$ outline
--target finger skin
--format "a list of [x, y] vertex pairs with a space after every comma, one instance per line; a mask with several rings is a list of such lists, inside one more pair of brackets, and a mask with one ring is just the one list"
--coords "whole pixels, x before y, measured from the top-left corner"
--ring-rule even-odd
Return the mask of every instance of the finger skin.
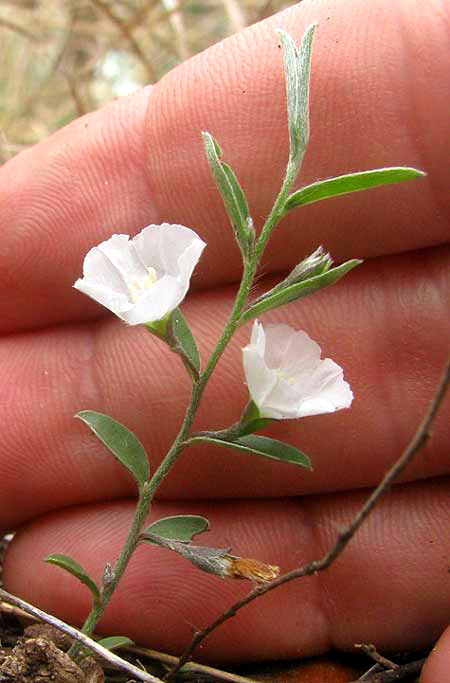
[[425, 664], [420, 677], [420, 683], [440, 683], [450, 679], [450, 628], [448, 626], [434, 647]]
[[[448, 501], [450, 485], [449, 478], [393, 487], [330, 570], [288, 584], [255, 601], [215, 632], [195, 654], [195, 658], [227, 664], [248, 659], [289, 658], [317, 654], [332, 648], [352, 650], [355, 642], [374, 642], [382, 652], [425, 648], [434, 642], [447, 623], [450, 594], [448, 578]], [[185, 560], [165, 550], [143, 546], [136, 552], [101, 624], [99, 632], [125, 634], [141, 644], [179, 654], [192, 636], [193, 629], [203, 628], [251, 589], [249, 582], [226, 580], [199, 572]], [[39, 564], [45, 555], [55, 551], [71, 555], [99, 581], [105, 561], [114, 561], [130, 522], [132, 502], [120, 501], [101, 505], [67, 509], [39, 519], [24, 528], [7, 553], [4, 572], [6, 589], [73, 623], [82, 623], [90, 606], [88, 590], [57, 567]], [[368, 494], [364, 491], [270, 501], [224, 501], [196, 503], [160, 503], [155, 506], [152, 519], [175, 513], [205, 514], [213, 528], [198, 541], [213, 547], [231, 547], [234, 554], [279, 565], [284, 572], [322, 556], [333, 544], [339, 529], [348, 523]]]
[[[233, 253], [233, 240], [219, 196], [215, 193], [197, 130], [209, 130], [216, 138], [245, 189], [257, 226], [268, 213], [277, 194], [288, 154], [288, 137], [283, 89], [282, 61], [276, 29], [282, 27], [299, 42], [306, 27], [315, 20], [318, 24], [313, 43], [311, 90], [311, 139], [300, 177], [300, 184], [356, 170], [395, 165], [419, 166], [428, 172], [427, 180], [355, 195], [347, 200], [339, 198], [310, 206], [287, 217], [275, 235], [264, 268], [274, 271], [292, 266], [292, 248], [300, 254], [314, 250], [319, 238], [339, 261], [354, 255], [369, 257], [438, 243], [449, 239], [446, 166], [436, 147], [446, 146], [448, 88], [442, 86], [444, 76], [432, 55], [438, 44], [448, 44], [448, 33], [444, 21], [449, 8], [441, 3], [424, 4], [418, 1], [361, 3], [350, 0], [338, 3], [306, 1], [217, 45], [168, 74], [153, 91], [148, 111], [148, 161], [155, 205], [169, 211], [171, 219], [197, 225], [208, 242], [220, 216], [221, 238], [210, 245], [213, 262], [219, 262], [221, 276], [227, 280], [238, 277], [237, 259], [222, 260], [226, 239], [226, 253]], [[211, 200], [197, 203], [191, 201], [192, 188], [211, 188]], [[429, 131], [430, 100], [436, 104], [436, 125]], [[183, 82], [190, 82], [188, 95], [183, 92]], [[419, 45], [421, 59], [416, 59]]]
[[[81, 622], [88, 608], [86, 596], [77, 601], [71, 577], [56, 579], [56, 570], [36, 563], [47, 551], [69, 552], [98, 575], [104, 562], [116, 555], [131, 511], [128, 503], [99, 501], [132, 494], [132, 483], [80, 423], [71, 420], [74, 412], [86, 406], [109, 412], [136, 431], [149, 449], [153, 467], [160, 460], [180, 421], [190, 388], [171, 358], [141, 330], [130, 331], [110, 318], [89, 323], [105, 313], [72, 289], [86, 250], [115, 231], [133, 234], [150, 222], [179, 220], [197, 230], [210, 246], [192, 283], [197, 291], [185, 305], [203, 351], [210, 349], [224, 320], [239, 273], [238, 253], [206, 169], [198, 134], [203, 127], [215, 134], [245, 187], [258, 226], [278, 187], [288, 151], [280, 53], [272, 42], [274, 25], [284, 26], [298, 39], [307, 23], [319, 18], [312, 79], [312, 137], [301, 183], [347, 171], [401, 163], [425, 168], [427, 178], [309, 207], [280, 225], [263, 268], [266, 275], [287, 268], [321, 243], [338, 259], [356, 256], [376, 257], [338, 286], [269, 317], [306, 329], [343, 368], [359, 399], [352, 410], [299, 423], [277, 425], [271, 434], [302, 447], [314, 457], [315, 472], [309, 474], [206, 450], [186, 453], [164, 493], [166, 497], [210, 495], [219, 502], [172, 506], [171, 510], [207, 512], [213, 522], [212, 542], [231, 544], [240, 552], [289, 567], [320, 554], [334, 529], [354, 513], [355, 492], [333, 493], [321, 518], [325, 496], [308, 497], [296, 517], [297, 500], [219, 501], [220, 496], [275, 496], [342, 490], [371, 485], [402, 450], [425, 411], [445, 361], [448, 342], [448, 254], [443, 247], [431, 248], [448, 240], [449, 213], [443, 202], [448, 154], [447, 122], [448, 102], [448, 4], [440, 2], [342, 3], [306, 2], [184, 64], [154, 87], [85, 117], [0, 168], [0, 221], [6, 227], [0, 243], [1, 407], [6, 429], [0, 448], [0, 526], [8, 528], [51, 509], [55, 512], [24, 527], [5, 564], [6, 587], [49, 609]], [[442, 412], [429, 445], [405, 478], [429, 478], [392, 491], [381, 531], [376, 526], [336, 564], [336, 580], [311, 579], [305, 588], [284, 588], [288, 630], [277, 629], [280, 599], [275, 593], [242, 613], [247, 621], [236, 620], [206, 644], [203, 655], [210, 659], [283, 657], [322, 651], [330, 646], [349, 647], [359, 637], [396, 649], [426, 646], [445, 626], [448, 584], [442, 574], [447, 539], [448, 479], [436, 483], [430, 477], [448, 472], [448, 425]], [[192, 621], [206, 622], [246, 588], [194, 574], [164, 557], [148, 559], [139, 552], [103, 625], [139, 636], [154, 630], [161, 647], [178, 651], [189, 637]], [[238, 346], [224, 358], [199, 414], [199, 426], [224, 426], [237, 417], [246, 397]], [[241, 330], [236, 341], [247, 341], [249, 330]], [[169, 511], [169, 503], [160, 501], [158, 511]], [[55, 593], [48, 592], [48, 577], [55, 582]], [[369, 603], [368, 578], [376, 604]], [[140, 610], [131, 611], [133, 595]]]
[[[190, 447], [183, 453], [158, 495], [167, 498], [277, 496], [348, 489], [375, 484], [411, 439], [432, 398], [448, 353], [449, 284], [448, 253], [440, 249], [370, 261], [334, 287], [267, 315], [267, 320], [287, 323], [304, 330], [321, 345], [324, 354], [341, 364], [355, 396], [351, 409], [332, 414], [274, 423], [263, 432], [297, 446], [312, 458], [314, 472], [209, 446]], [[0, 344], [1, 411], [7, 428], [0, 444], [0, 475], [3, 490], [0, 499], [0, 521], [5, 529], [36, 515], [62, 506], [134, 494], [134, 486], [130, 477], [81, 421], [72, 419], [77, 410], [90, 409], [108, 413], [134, 431], [145, 445], [153, 472], [175, 438], [190, 396], [190, 382], [179, 361], [144, 329], [130, 329], [114, 320], [7, 337]], [[241, 347], [248, 342], [251, 326], [247, 324], [236, 336], [214, 374], [200, 405], [194, 429], [223, 428], [238, 420], [248, 398], [243, 376]], [[198, 293], [185, 311], [203, 353], [211, 351], [231, 307], [232, 288]], [[450, 402], [447, 397], [425, 453], [405, 472], [404, 479], [415, 479], [449, 473], [448, 448], [450, 437], [447, 415]]]
[[208, 257], [201, 260], [192, 286], [199, 288], [237, 280], [240, 275], [240, 256], [209, 173], [201, 143], [200, 130], [207, 129], [215, 135], [245, 188], [256, 225], [260, 225], [278, 191], [287, 158], [287, 128], [282, 62], [276, 30], [281, 25], [299, 39], [308, 22], [319, 21], [314, 42], [311, 100], [311, 141], [299, 182], [304, 184], [330, 175], [394, 164], [412, 165], [426, 170], [428, 177], [306, 207], [287, 218], [276, 234], [264, 264], [264, 272], [284, 270], [322, 242], [338, 261], [350, 257], [365, 257], [423, 247], [448, 240], [449, 207], [447, 202], [449, 145], [447, 127], [450, 93], [446, 86], [449, 67], [447, 3], [415, 0], [363, 2], [344, 0], [336, 5], [320, 0], [300, 4], [229, 39], [178, 67], [153, 87], [79, 119], [32, 149], [25, 151], [0, 169], [0, 223], [6, 227], [0, 246], [0, 329], [7, 332], [103, 315], [101, 308], [71, 288], [88, 249], [115, 232], [134, 234], [151, 222], [178, 221], [195, 229], [208, 244]]

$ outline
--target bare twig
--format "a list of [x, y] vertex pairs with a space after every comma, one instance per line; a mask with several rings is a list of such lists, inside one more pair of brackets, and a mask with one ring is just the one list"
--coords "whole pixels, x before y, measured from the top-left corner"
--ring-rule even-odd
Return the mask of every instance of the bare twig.
[[222, 0], [225, 11], [227, 15], [231, 30], [234, 34], [244, 29], [246, 25], [245, 15], [241, 3], [237, 2], [237, 0]]
[[370, 677], [375, 673], [382, 671], [384, 667], [382, 667], [377, 663], [372, 666], [363, 674], [357, 679], [357, 683], [364, 681], [364, 683], [370, 682]]
[[187, 36], [182, 13], [180, 10], [178, 0], [161, 0], [161, 4], [168, 12], [168, 20], [173, 30], [174, 44], [178, 58], [182, 61], [186, 60], [190, 55], [186, 38]]
[[366, 654], [375, 662], [381, 665], [385, 669], [396, 669], [399, 665], [384, 657], [380, 654], [378, 652], [373, 644], [363, 644], [355, 644], [355, 647], [360, 649]]
[[0, 26], [8, 29], [26, 38], [34, 43], [38, 43], [39, 41], [37, 37], [32, 33], [26, 29], [19, 25], [5, 18], [0, 18]]
[[[194, 662], [188, 662], [183, 669], [183, 674], [196, 674], [228, 683], [258, 683], [249, 678]], [[128, 652], [138, 655], [143, 655], [149, 658], [170, 666], [175, 666], [178, 662], [178, 658], [174, 656], [150, 649], [135, 646], [131, 646], [126, 648]]]
[[48, 623], [72, 637], [101, 657], [114, 667], [124, 671], [129, 675], [138, 680], [148, 683], [162, 683], [161, 679], [154, 676], [131, 664], [112, 652], [108, 650], [86, 635], [62, 621], [0, 588], [0, 599], [15, 606], [45, 622]]
[[388, 471], [381, 481], [351, 521], [348, 526], [341, 530], [333, 547], [321, 558], [289, 572], [266, 584], [257, 586], [243, 598], [238, 601], [204, 629], [196, 632], [177, 663], [167, 675], [166, 680], [171, 679], [175, 674], [190, 658], [196, 647], [214, 630], [236, 614], [243, 607], [261, 596], [290, 581], [304, 576], [308, 576], [327, 569], [342, 552], [382, 496], [428, 440], [431, 435], [430, 429], [446, 393], [450, 380], [450, 357], [435, 395], [425, 416], [415, 434], [401, 456]]
[[85, 106], [77, 85], [77, 81], [69, 71], [64, 71], [63, 74], [67, 82], [68, 88], [71, 96], [74, 103], [78, 118], [82, 116], [88, 112], [88, 108]]
[[413, 676], [420, 673], [425, 662], [425, 659], [421, 659], [407, 664], [397, 666], [395, 669], [375, 672], [371, 675], [362, 677], [356, 681], [351, 682], [353, 683], [359, 683], [363, 680], [366, 683], [399, 683], [408, 680]]
[[113, 12], [110, 6], [102, 0], [91, 0], [92, 4], [105, 14], [109, 19], [120, 31], [127, 41], [135, 55], [142, 63], [146, 68], [150, 81], [157, 81], [157, 76], [154, 67], [141, 48], [138, 42], [134, 36], [129, 25]]

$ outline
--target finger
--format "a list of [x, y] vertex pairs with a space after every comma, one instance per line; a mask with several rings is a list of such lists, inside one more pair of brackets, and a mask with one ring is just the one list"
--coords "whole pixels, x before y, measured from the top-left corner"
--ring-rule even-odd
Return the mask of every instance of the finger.
[[[395, 651], [427, 648], [447, 624], [450, 593], [447, 578], [449, 479], [442, 479], [395, 487], [381, 502], [341, 556], [328, 571], [295, 581], [253, 602], [209, 637], [194, 657], [219, 662], [234, 662], [249, 659], [274, 659], [313, 655], [333, 648], [352, 649], [355, 642], [374, 642], [379, 649]], [[192, 636], [193, 630], [205, 627], [251, 589], [250, 584], [203, 574], [183, 559], [166, 550], [143, 546], [136, 552], [101, 623], [99, 633], [124, 633], [140, 644], [179, 654]], [[132, 517], [132, 503], [122, 501], [103, 505], [66, 509], [42, 518], [23, 529], [7, 553], [4, 570], [5, 588], [51, 613], [80, 625], [89, 611], [89, 596], [86, 588], [58, 568], [42, 565], [42, 557], [55, 551], [71, 555], [99, 582], [105, 562], [113, 562], [119, 551]], [[335, 541], [338, 530], [349, 521], [366, 498], [366, 492], [348, 493], [283, 500], [183, 503], [161, 503], [154, 507], [152, 518], [179, 513], [203, 513], [211, 520], [212, 530], [199, 542], [215, 547], [231, 547], [234, 555], [253, 558], [280, 566], [284, 572], [323, 556]]]
[[[343, 368], [356, 397], [350, 410], [298, 420], [281, 421], [269, 426], [264, 433], [297, 446], [312, 458], [314, 472], [209, 446], [192, 447], [184, 452], [158, 494], [167, 497], [263, 497], [348, 489], [375, 484], [412, 437], [431, 400], [448, 354], [448, 251], [438, 250], [370, 261], [338, 285], [266, 316], [304, 330], [322, 346], [323, 356], [333, 357]], [[109, 414], [135, 432], [146, 447], [153, 473], [178, 432], [190, 395], [190, 383], [181, 365], [160, 342], [150, 337], [145, 329], [130, 329], [112, 320], [93, 325], [72, 326], [68, 335], [61, 327], [34, 335], [11, 335], [0, 342], [0, 354], [3, 421], [8, 427], [0, 444], [0, 520], [4, 527], [12, 527], [35, 515], [62, 506], [134, 494], [135, 487], [129, 476], [88, 429], [72, 417], [78, 410], [91, 409]], [[238, 420], [248, 398], [243, 376], [241, 347], [249, 341], [248, 325], [238, 333], [212, 376], [193, 429], [221, 429]], [[230, 308], [231, 287], [195, 295], [186, 312], [203, 353], [211, 351]], [[405, 473], [407, 480], [448, 472], [448, 398], [437, 420], [427, 449]]]
[[135, 233], [150, 222], [179, 221], [197, 230], [209, 245], [208, 257], [201, 260], [194, 283], [197, 288], [236, 280], [240, 274], [240, 257], [207, 168], [199, 132], [206, 128], [216, 135], [247, 193], [256, 224], [260, 224], [279, 188], [287, 157], [287, 132], [282, 63], [275, 27], [284, 26], [298, 40], [307, 24], [317, 19], [320, 23], [314, 47], [312, 91], [312, 139], [300, 181], [304, 183], [348, 171], [394, 164], [422, 166], [429, 176], [394, 189], [384, 188], [311, 206], [287, 219], [275, 237], [264, 266], [266, 272], [288, 267], [323, 242], [339, 261], [349, 256], [370, 256], [431, 245], [448, 239], [447, 180], [443, 172], [448, 156], [447, 121], [448, 89], [441, 86], [448, 73], [446, 16], [441, 3], [377, 1], [363, 7], [355, 0], [345, 0], [330, 14], [328, 2], [304, 3], [234, 36], [177, 68], [154, 87], [80, 119], [36, 147], [20, 155], [0, 170], [0, 221], [8, 227], [0, 247], [1, 298], [0, 323], [4, 331], [41, 327], [51, 323], [102, 315], [98, 307], [70, 289], [80, 272], [83, 256], [90, 247], [115, 232]]
[[[139, 227], [158, 219], [149, 194], [142, 149], [145, 111], [150, 90], [147, 88], [75, 121], [43, 142], [22, 153], [0, 168], [0, 220], [8, 229], [0, 246], [1, 331], [41, 328], [49, 323], [77, 319], [87, 303], [71, 288], [81, 269], [83, 251], [113, 232], [133, 232]], [[90, 307], [91, 313], [99, 315], [98, 308]]]
[[444, 681], [450, 679], [450, 627], [447, 627], [432, 650], [424, 666], [420, 679], [421, 683], [435, 683], [439, 681]]

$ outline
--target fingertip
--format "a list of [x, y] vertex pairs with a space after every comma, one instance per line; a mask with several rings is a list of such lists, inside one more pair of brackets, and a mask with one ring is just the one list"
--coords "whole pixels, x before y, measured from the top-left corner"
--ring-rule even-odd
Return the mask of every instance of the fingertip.
[[143, 147], [144, 122], [152, 86], [147, 87], [113, 102], [100, 110], [84, 115], [37, 145], [22, 152], [0, 168], [0, 222], [6, 226], [0, 246], [0, 327], [3, 332], [17, 331], [73, 319], [87, 313], [87, 317], [100, 314], [74, 291], [71, 286], [80, 272], [84, 255], [89, 248], [116, 232], [133, 234], [149, 222], [160, 222], [154, 208], [145, 170], [145, 151]]
[[422, 670], [420, 678], [420, 683], [442, 683], [450, 680], [450, 625], [443, 633], [432, 650]]
[[[428, 177], [399, 185], [397, 189], [383, 188], [343, 199], [332, 199], [302, 210], [302, 231], [298, 230], [298, 212], [292, 212], [274, 236], [269, 265], [271, 272], [287, 269], [290, 252], [285, 245], [295, 246], [300, 254], [316, 247], [318, 236], [338, 261], [355, 255], [374, 256], [440, 243], [448, 238], [448, 224], [442, 204], [447, 133], [446, 75], [438, 56], [446, 36], [443, 21], [439, 21], [439, 2], [425, 8], [420, 2], [376, 0], [368, 5], [352, 0], [344, 0], [335, 7], [322, 0], [302, 2], [219, 43], [168, 73], [155, 88], [154, 106], [149, 109], [147, 120], [148, 169], [158, 209], [169, 220], [196, 227], [209, 244], [209, 260], [219, 265], [222, 282], [238, 279], [240, 263], [223, 205], [211, 178], [201, 143], [200, 130], [209, 130], [219, 142], [225, 160], [232, 166], [246, 194], [256, 227], [262, 224], [279, 189], [288, 155], [288, 139], [284, 80], [278, 28], [288, 31], [298, 44], [306, 27], [318, 20], [312, 52], [311, 98], [311, 138], [299, 180], [301, 184], [356, 170], [403, 165], [425, 169]], [[231, 254], [224, 263], [223, 251]], [[429, 76], [431, 67], [435, 72], [431, 82]], [[416, 59], [419, 48], [424, 59]]]

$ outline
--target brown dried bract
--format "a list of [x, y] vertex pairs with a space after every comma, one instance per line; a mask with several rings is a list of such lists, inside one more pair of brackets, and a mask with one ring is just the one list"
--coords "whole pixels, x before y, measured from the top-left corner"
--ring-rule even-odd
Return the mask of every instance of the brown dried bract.
[[277, 578], [280, 572], [280, 567], [266, 564], [258, 560], [247, 558], [242, 558], [229, 556], [231, 563], [229, 576], [240, 579], [247, 579], [259, 583], [269, 582]]

